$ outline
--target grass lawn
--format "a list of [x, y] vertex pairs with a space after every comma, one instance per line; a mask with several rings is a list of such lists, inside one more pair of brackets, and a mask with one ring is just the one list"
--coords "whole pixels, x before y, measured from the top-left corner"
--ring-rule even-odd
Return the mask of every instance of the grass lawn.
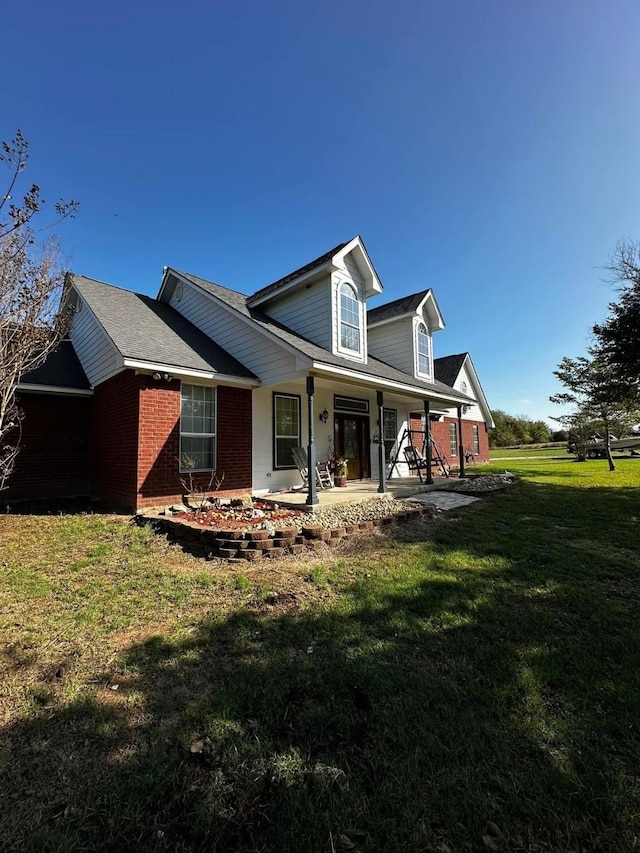
[[558, 447], [533, 447], [511, 448], [491, 448], [490, 453], [490, 459], [531, 458], [555, 458], [571, 460], [575, 458], [566, 453], [566, 443]]
[[535, 458], [508, 465], [522, 479], [510, 489], [454, 514], [345, 544], [343, 553], [299, 561], [231, 566], [199, 561], [115, 517], [0, 517], [0, 850], [23, 851], [438, 851], [628, 851], [640, 849], [640, 502], [640, 460], [625, 460], [609, 475], [605, 460], [580, 464]]

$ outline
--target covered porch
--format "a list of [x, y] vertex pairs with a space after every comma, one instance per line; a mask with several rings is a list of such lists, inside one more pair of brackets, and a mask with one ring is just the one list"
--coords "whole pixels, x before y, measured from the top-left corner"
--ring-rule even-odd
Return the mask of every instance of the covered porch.
[[457, 478], [433, 477], [433, 484], [421, 483], [417, 476], [399, 477], [387, 481], [385, 493], [379, 491], [379, 480], [370, 480], [349, 481], [346, 488], [336, 487], [316, 490], [317, 502], [311, 506], [308, 502], [308, 490], [302, 487], [280, 492], [269, 493], [260, 496], [260, 500], [272, 504], [277, 504], [281, 507], [311, 511], [315, 509], [364, 501], [383, 496], [402, 499], [433, 490], [445, 490], [451, 487]]

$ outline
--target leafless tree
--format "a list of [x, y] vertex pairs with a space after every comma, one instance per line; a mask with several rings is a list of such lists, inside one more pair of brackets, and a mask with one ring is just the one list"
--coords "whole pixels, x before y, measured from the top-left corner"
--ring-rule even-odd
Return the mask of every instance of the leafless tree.
[[64, 219], [76, 216], [77, 202], [58, 201], [55, 205], [55, 217], [45, 224], [40, 224], [38, 217], [45, 202], [37, 185], [33, 183], [16, 203], [12, 200], [29, 162], [28, 143], [19, 130], [12, 142], [2, 142], [0, 162], [9, 169], [8, 185], [4, 193], [0, 190], [0, 489], [5, 488], [19, 452], [22, 414], [16, 399], [16, 392], [21, 376], [40, 365], [58, 344], [66, 328], [67, 318], [59, 312], [60, 299], [64, 285], [64, 267], [59, 239], [46, 231]]

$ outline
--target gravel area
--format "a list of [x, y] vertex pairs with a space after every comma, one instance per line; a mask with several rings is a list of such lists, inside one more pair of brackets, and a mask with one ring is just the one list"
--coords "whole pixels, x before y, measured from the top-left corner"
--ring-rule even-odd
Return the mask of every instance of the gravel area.
[[317, 523], [329, 528], [343, 526], [347, 524], [353, 524], [378, 518], [416, 507], [407, 500], [397, 500], [389, 496], [380, 496], [368, 500], [318, 509], [308, 515], [309, 523]]
[[500, 475], [483, 475], [473, 478], [458, 480], [451, 484], [447, 490], [462, 491], [467, 494], [471, 494], [496, 491], [502, 489], [516, 481], [513, 475], [502, 474]]
[[[412, 508], [417, 505], [409, 499], [395, 499], [387, 495], [360, 502], [317, 509], [308, 516], [310, 523], [317, 523], [327, 527], [335, 527], [370, 520]], [[514, 477], [505, 475], [486, 475], [473, 478], [455, 481], [447, 485], [447, 491], [462, 491], [470, 495], [492, 492], [502, 489], [514, 482]]]

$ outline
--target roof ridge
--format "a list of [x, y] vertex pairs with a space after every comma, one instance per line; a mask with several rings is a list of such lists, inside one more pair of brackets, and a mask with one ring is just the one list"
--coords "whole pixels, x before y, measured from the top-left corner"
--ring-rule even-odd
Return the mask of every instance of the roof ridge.
[[169, 267], [168, 269], [179, 275], [185, 276], [194, 279], [198, 279], [206, 283], [243, 297], [246, 301], [251, 296], [238, 290], [236, 290], [227, 286], [195, 274]]

